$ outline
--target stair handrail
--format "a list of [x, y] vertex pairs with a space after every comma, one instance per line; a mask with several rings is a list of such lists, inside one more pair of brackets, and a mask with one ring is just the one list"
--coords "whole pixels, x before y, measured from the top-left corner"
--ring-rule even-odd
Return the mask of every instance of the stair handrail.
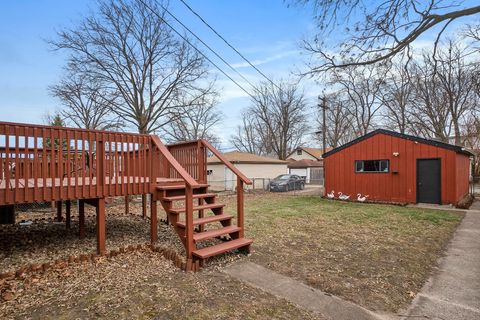
[[252, 181], [248, 178], [229, 161], [213, 146], [207, 141], [203, 139], [201, 139], [202, 144], [210, 150], [226, 167], [230, 170], [241, 180], [246, 184], [251, 185]]
[[196, 188], [200, 187], [199, 183], [183, 168], [173, 156], [167, 148], [161, 141], [159, 137], [155, 135], [151, 135], [152, 141], [162, 154], [166, 160], [182, 178], [188, 186], [192, 188]]
[[252, 184], [252, 181], [243, 174], [214, 147], [207, 141], [201, 138], [201, 143], [208, 149], [229, 169], [237, 176], [237, 185], [236, 189], [237, 197], [237, 226], [240, 228], [239, 233], [239, 237], [242, 238], [244, 237], [244, 184]]
[[158, 136], [152, 134], [151, 138], [153, 143], [159, 150], [165, 158], [168, 163], [172, 166], [183, 179], [185, 182], [185, 229], [185, 246], [187, 258], [187, 263], [192, 261], [194, 244], [193, 237], [193, 189], [201, 186], [182, 166], [173, 156], [165, 145], [161, 141]]

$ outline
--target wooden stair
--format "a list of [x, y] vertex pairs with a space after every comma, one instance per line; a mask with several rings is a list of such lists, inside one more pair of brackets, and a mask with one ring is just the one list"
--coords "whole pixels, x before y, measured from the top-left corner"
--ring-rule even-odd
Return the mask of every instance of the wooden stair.
[[[222, 204], [217, 204], [213, 203], [211, 204], [207, 204], [193, 207], [193, 211], [196, 211], [210, 209], [215, 210], [223, 208], [226, 205]], [[170, 209], [170, 212], [175, 214], [179, 214], [186, 211], [186, 208], [182, 207], [184, 208], [174, 208]]]
[[[218, 214], [220, 215], [209, 216], [201, 218], [195, 219], [193, 219], [193, 225], [196, 226], [200, 225], [204, 225], [208, 223], [224, 221], [227, 222], [231, 222], [233, 216], [224, 214]], [[176, 225], [179, 227], [184, 228], [186, 227], [185, 221], [177, 221]]]
[[253, 240], [242, 238], [241, 239], [237, 239], [222, 243], [212, 246], [196, 250], [193, 253], [194, 256], [199, 258], [204, 259], [230, 251], [232, 250], [250, 246]]
[[215, 229], [198, 233], [195, 233], [193, 238], [195, 242], [210, 239], [218, 237], [229, 234], [236, 233], [240, 231], [240, 228], [236, 226], [229, 226], [218, 229]]
[[[193, 230], [193, 245], [192, 256], [187, 258], [201, 260], [238, 249], [248, 252], [251, 244], [254, 241], [242, 237], [243, 232], [242, 228], [232, 224], [233, 216], [224, 213], [225, 205], [216, 202], [217, 198], [216, 193], [208, 193], [208, 185], [204, 184], [200, 184], [198, 188], [193, 189], [193, 214], [194, 214], [192, 226]], [[186, 247], [186, 209], [184, 201], [187, 199], [185, 195], [186, 189], [185, 184], [162, 185], [157, 186], [157, 198], [161, 203], [167, 214], [168, 221], [172, 225]], [[205, 247], [204, 240], [218, 239], [225, 242]], [[202, 248], [197, 247], [201, 243]], [[216, 225], [218, 228], [211, 228]]]

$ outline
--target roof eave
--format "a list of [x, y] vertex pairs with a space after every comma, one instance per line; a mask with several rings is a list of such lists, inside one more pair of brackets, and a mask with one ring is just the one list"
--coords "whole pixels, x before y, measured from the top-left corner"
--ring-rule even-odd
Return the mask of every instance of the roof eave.
[[423, 138], [396, 132], [384, 129], [376, 129], [341, 146], [333, 149], [327, 152], [322, 155], [323, 158], [329, 157], [331, 155], [349, 147], [362, 141], [374, 136], [374, 135], [383, 133], [384, 134], [404, 139], [438, 147], [446, 149], [453, 151], [457, 153], [464, 154], [468, 156], [474, 156], [470, 151], [465, 150], [461, 147]]

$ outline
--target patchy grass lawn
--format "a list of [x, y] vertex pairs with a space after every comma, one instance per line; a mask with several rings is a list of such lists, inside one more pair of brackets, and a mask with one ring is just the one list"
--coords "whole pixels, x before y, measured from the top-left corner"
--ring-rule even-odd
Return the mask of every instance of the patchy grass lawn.
[[[271, 194], [246, 196], [246, 236], [255, 239], [251, 260], [271, 269], [300, 280], [324, 291], [344, 298], [373, 310], [396, 311], [407, 305], [421, 288], [461, 219], [460, 215], [444, 211], [383, 205], [353, 203], [328, 200], [313, 196], [290, 196]], [[234, 208], [233, 198], [229, 205]]]
[[[319, 315], [304, 311], [283, 300], [239, 282], [220, 272], [223, 265], [239, 259], [249, 259], [266, 267], [373, 310], [396, 311], [407, 305], [422, 286], [461, 219], [460, 215], [435, 210], [323, 200], [316, 196], [296, 196], [281, 194], [246, 194], [246, 236], [254, 238], [253, 253], [250, 257], [228, 254], [213, 258], [199, 274], [186, 274], [174, 268], [172, 264], [149, 250], [130, 253], [92, 263], [72, 266], [62, 270], [50, 270], [42, 275], [29, 275], [24, 279], [0, 280], [0, 297], [6, 292], [14, 294], [11, 301], [0, 301], [0, 319], [18, 318], [59, 319], [79, 318], [198, 319], [320, 319]], [[94, 221], [89, 218], [87, 225], [87, 240], [79, 241], [76, 237], [76, 227], [67, 233], [61, 225], [40, 225], [38, 233], [12, 233], [18, 239], [3, 253], [10, 263], [1, 265], [4, 270], [23, 261], [41, 261], [46, 258], [54, 259], [65, 250], [72, 254], [83, 250], [91, 251], [95, 248]], [[145, 242], [148, 238], [149, 222], [135, 217], [112, 216], [107, 219], [108, 224], [107, 237], [109, 249], [123, 243]], [[168, 226], [159, 224], [160, 244], [178, 247], [178, 237]], [[228, 203], [226, 213], [235, 212], [235, 197], [221, 196], [219, 201]], [[123, 205], [108, 207], [108, 213], [122, 212]], [[140, 213], [140, 206], [131, 204], [131, 210]], [[35, 243], [27, 240], [31, 235], [36, 238]], [[2, 237], [9, 237], [9, 233], [3, 230]]]

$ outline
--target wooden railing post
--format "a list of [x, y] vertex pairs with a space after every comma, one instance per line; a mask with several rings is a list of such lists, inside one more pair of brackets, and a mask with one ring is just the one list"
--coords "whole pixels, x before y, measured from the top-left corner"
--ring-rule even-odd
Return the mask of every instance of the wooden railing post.
[[103, 134], [101, 135], [102, 139], [101, 140], [97, 142], [96, 150], [97, 154], [97, 169], [96, 176], [97, 184], [100, 189], [100, 193], [97, 188], [97, 196], [100, 198], [105, 196], [104, 186], [105, 184], [105, 147], [103, 139]]
[[243, 180], [239, 177], [237, 175], [237, 225], [240, 229], [239, 233], [239, 237], [242, 238], [244, 237], [244, 184]]
[[194, 246], [193, 237], [193, 188], [186, 182], [185, 191], [185, 209], [186, 207], [185, 214], [186, 227], [185, 234], [185, 241], [186, 247], [187, 259], [191, 259], [193, 251]]
[[206, 180], [205, 160], [205, 147], [202, 140], [198, 140], [197, 145], [197, 155], [198, 175], [198, 181], [202, 183], [206, 183], [207, 178]]

